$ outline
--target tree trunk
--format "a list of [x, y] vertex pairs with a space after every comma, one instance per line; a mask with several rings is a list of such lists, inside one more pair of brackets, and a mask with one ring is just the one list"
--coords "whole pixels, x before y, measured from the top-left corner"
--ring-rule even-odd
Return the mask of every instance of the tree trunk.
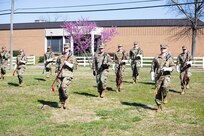
[[191, 50], [192, 58], [194, 58], [196, 53], [196, 29], [193, 28], [192, 31], [192, 45]]

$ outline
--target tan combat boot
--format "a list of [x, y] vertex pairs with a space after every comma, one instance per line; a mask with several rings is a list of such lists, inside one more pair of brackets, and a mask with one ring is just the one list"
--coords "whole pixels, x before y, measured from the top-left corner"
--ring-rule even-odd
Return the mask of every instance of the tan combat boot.
[[185, 94], [184, 88], [183, 90], [182, 88], [181, 95]]
[[68, 103], [67, 99], [63, 104], [63, 109], [66, 109], [68, 104]]
[[58, 108], [62, 108], [63, 106], [62, 102], [59, 102], [58, 104]]
[[23, 86], [23, 82], [21, 82], [20, 84], [19, 82], [19, 87], [22, 87]]
[[101, 97], [102, 98], [106, 97], [105, 96], [105, 90], [102, 90]]
[[168, 102], [167, 96], [166, 96], [163, 101], [164, 104], [167, 104]]
[[138, 77], [137, 75], [136, 80], [139, 80], [139, 76]]
[[161, 112], [162, 110], [162, 106], [160, 105], [158, 105], [156, 112]]
[[116, 93], [120, 92], [119, 91], [119, 86], [117, 86]]
[[188, 83], [186, 86], [186, 89], [189, 89], [190, 88]]

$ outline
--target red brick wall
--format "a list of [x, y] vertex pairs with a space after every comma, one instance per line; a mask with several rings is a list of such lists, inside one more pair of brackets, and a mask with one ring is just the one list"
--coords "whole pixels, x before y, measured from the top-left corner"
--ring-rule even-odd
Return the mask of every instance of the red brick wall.
[[[143, 51], [145, 56], [156, 56], [159, 52], [159, 47], [160, 43], [165, 43], [169, 45], [169, 49], [172, 54], [176, 57], [181, 51], [181, 47], [182, 45], [186, 45], [190, 51], [191, 49], [191, 36], [189, 35], [184, 35], [184, 38], [176, 39], [175, 34], [184, 28], [182, 27], [118, 27], [117, 30], [119, 34], [113, 38], [111, 42], [107, 43], [107, 48], [108, 52], [112, 53], [116, 51], [117, 50], [117, 46], [119, 43], [123, 44], [125, 49], [129, 52], [130, 48], [132, 48], [133, 44], [134, 41], [138, 41], [139, 44]], [[13, 39], [13, 50], [17, 50], [22, 47], [25, 51], [27, 55], [29, 55], [42, 56], [44, 52], [45, 36], [45, 30], [40, 29], [38, 30], [34, 29], [36, 30], [14, 30]], [[204, 56], [204, 35], [200, 33], [199, 32], [197, 39], [196, 56]], [[10, 35], [9, 31], [0, 31], [0, 45], [2, 44], [6, 45], [9, 50], [10, 42]], [[204, 33], [204, 29], [202, 29], [202, 33]]]
[[[45, 34], [45, 30], [14, 30], [13, 35], [13, 50], [19, 50], [20, 48], [24, 49], [27, 56], [29, 55], [42, 56], [44, 52]], [[10, 32], [8, 31], [0, 31], [0, 44], [4, 44], [7, 48], [9, 51], [10, 47]]]

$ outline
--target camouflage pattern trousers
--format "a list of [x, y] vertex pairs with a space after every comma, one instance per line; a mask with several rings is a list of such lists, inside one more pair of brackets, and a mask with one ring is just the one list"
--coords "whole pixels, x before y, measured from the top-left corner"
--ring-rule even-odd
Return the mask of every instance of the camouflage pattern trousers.
[[100, 73], [97, 73], [96, 77], [97, 87], [99, 93], [106, 89], [107, 85], [107, 80], [109, 71], [108, 70], [104, 70]]
[[192, 74], [190, 68], [187, 69], [187, 70], [180, 73], [181, 89], [184, 89], [186, 84], [187, 85], [188, 85], [190, 81], [190, 77]]
[[1, 75], [5, 75], [6, 73], [6, 66], [4, 65], [0, 65], [1, 71]]
[[123, 79], [123, 77], [125, 69], [125, 65], [121, 65], [121, 66], [118, 64], [116, 64], [115, 67], [116, 81], [116, 85], [118, 86], [122, 83]]
[[57, 84], [58, 82], [57, 86], [58, 90], [60, 103], [61, 102], [65, 102], [66, 100], [67, 98], [68, 100], [69, 94], [68, 96], [69, 88], [69, 87], [71, 83], [72, 77], [58, 77], [57, 80]]
[[140, 65], [140, 62], [132, 62], [131, 65], [132, 73], [132, 77], [135, 78], [139, 75], [140, 67], [139, 69]]
[[46, 77], [50, 77], [48, 76], [52, 74], [52, 69], [51, 65], [47, 65], [45, 68], [46, 73], [45, 74]]
[[161, 105], [163, 102], [164, 98], [166, 98], [169, 90], [170, 84], [170, 76], [164, 76], [160, 78], [161, 79], [156, 80], [156, 87], [157, 85], [159, 86], [157, 92], [156, 96], [155, 97], [155, 101], [157, 105]]
[[17, 68], [16, 72], [17, 72], [18, 79], [20, 84], [23, 82], [23, 74], [25, 71], [26, 67], [24, 65], [23, 67]]

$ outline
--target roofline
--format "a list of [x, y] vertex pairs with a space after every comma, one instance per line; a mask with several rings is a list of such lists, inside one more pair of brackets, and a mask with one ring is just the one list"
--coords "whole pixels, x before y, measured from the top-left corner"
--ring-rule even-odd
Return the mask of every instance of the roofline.
[[[129, 20], [90, 20], [88, 21], [95, 22], [96, 22], [97, 26], [100, 27], [113, 27], [111, 26], [118, 27], [166, 27], [185, 26], [191, 26], [191, 22], [187, 19], [131, 19]], [[48, 29], [57, 28], [61, 28], [61, 26], [64, 22], [60, 21], [62, 22], [42, 22], [24, 23], [14, 23], [14, 25], [13, 29], [15, 30], [19, 30], [36, 29]], [[0, 30], [10, 30], [10, 24], [0, 24]], [[200, 19], [199, 22], [200, 26], [204, 26], [204, 21], [203, 23]], [[71, 22], [76, 22], [74, 21], [68, 21]]]

